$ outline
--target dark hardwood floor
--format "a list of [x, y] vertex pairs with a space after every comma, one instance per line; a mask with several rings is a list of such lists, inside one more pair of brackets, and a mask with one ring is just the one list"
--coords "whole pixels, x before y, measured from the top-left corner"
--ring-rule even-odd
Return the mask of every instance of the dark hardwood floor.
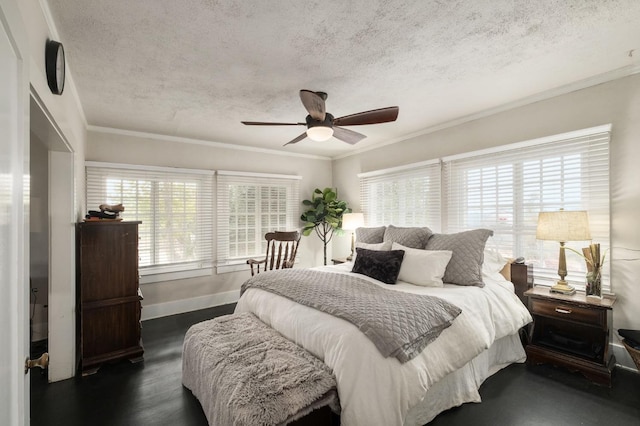
[[[31, 426], [86, 426], [157, 425], [206, 426], [207, 422], [198, 401], [181, 383], [181, 354], [183, 337], [190, 325], [220, 315], [232, 313], [234, 304], [147, 321], [143, 322], [144, 363], [131, 364], [126, 361], [103, 366], [96, 375], [48, 384], [45, 376], [33, 370], [31, 374]], [[510, 366], [487, 380], [480, 389], [483, 402], [479, 404], [466, 404], [443, 413], [430, 424], [436, 426], [477, 425], [566, 425], [608, 425], [613, 426], [640, 425], [640, 375], [620, 369], [615, 370], [612, 389], [593, 385], [579, 375], [548, 366], [528, 367], [519, 364]]]

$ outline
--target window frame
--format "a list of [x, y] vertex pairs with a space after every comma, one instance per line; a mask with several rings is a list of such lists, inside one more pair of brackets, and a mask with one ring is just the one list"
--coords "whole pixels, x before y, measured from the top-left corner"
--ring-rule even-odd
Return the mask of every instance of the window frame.
[[[151, 261], [149, 265], [139, 266], [140, 282], [142, 284], [211, 275], [213, 259], [213, 177], [215, 172], [211, 170], [191, 169], [103, 162], [85, 161], [86, 186], [85, 191], [88, 208], [92, 210], [97, 209], [100, 204], [119, 204], [124, 194], [119, 194], [118, 200], [107, 199], [105, 180], [107, 174], [113, 174], [115, 179], [143, 182], [149, 181], [153, 192], [150, 202], [153, 207], [150, 208], [151, 221], [149, 231], [149, 246]], [[162, 240], [156, 236], [163, 231], [154, 226], [157, 208], [162, 199], [162, 194], [158, 193], [158, 185], [164, 178], [175, 184], [188, 184], [196, 186], [194, 199], [188, 201], [196, 204], [197, 215], [190, 220], [197, 222], [195, 226], [198, 242], [196, 246], [199, 254], [198, 258], [190, 261], [174, 261], [163, 263], [158, 262], [158, 251], [163, 249], [153, 246], [160, 244]], [[144, 229], [150, 219], [139, 217], [137, 209], [127, 208], [128, 203], [124, 202], [125, 210], [122, 214], [124, 220], [141, 220], [140, 231], [140, 239], [147, 233]], [[140, 244], [139, 251], [145, 249]], [[136, 195], [136, 201], [140, 198]]]
[[[217, 214], [217, 249], [216, 272], [219, 274], [244, 270], [248, 269], [247, 260], [251, 258], [260, 258], [266, 256], [266, 242], [263, 237], [266, 232], [278, 230], [283, 231], [299, 230], [300, 212], [300, 191], [299, 186], [302, 176], [293, 175], [258, 173], [218, 170], [216, 174]], [[245, 203], [246, 213], [236, 215], [237, 219], [244, 216], [248, 219], [239, 227], [234, 229], [241, 231], [243, 227], [251, 233], [240, 244], [246, 244], [255, 248], [252, 253], [248, 248], [243, 254], [231, 253], [231, 236], [233, 229], [229, 221], [233, 216], [230, 194], [231, 187], [244, 187], [280, 188], [286, 191], [284, 198], [286, 203], [284, 224], [278, 219], [275, 225], [264, 226], [259, 217], [278, 215], [282, 216], [283, 212], [275, 212], [271, 210], [264, 212], [262, 202], [268, 202], [270, 208], [274, 202], [278, 209], [277, 200], [282, 198], [280, 193], [275, 199], [264, 200], [261, 193], [255, 192], [254, 210], [250, 211], [251, 203]], [[253, 234], [253, 240], [247, 238]]]
[[[435, 232], [440, 231], [441, 213], [441, 165], [440, 160], [430, 160], [424, 162], [358, 174], [360, 182], [360, 204], [367, 226], [379, 226], [391, 224], [398, 226], [423, 226], [429, 220], [429, 227]], [[415, 191], [415, 186], [428, 186], [428, 192], [422, 195]], [[388, 193], [396, 194], [397, 204], [392, 200], [388, 200]], [[403, 197], [410, 194], [410, 199], [403, 204]], [[409, 211], [401, 211], [407, 205], [413, 206]], [[395, 220], [386, 220], [391, 217]]]
[[[539, 262], [542, 255], [533, 255], [533, 250], [525, 250], [524, 238], [533, 238], [538, 253], [554, 251], [557, 260], [559, 243], [535, 240], [535, 231], [538, 211], [550, 211], [562, 208], [569, 210], [587, 210], [590, 214], [590, 225], [593, 241], [600, 243], [603, 252], [611, 246], [610, 235], [610, 171], [609, 167], [611, 132], [611, 124], [594, 127], [457, 155], [442, 157], [441, 162], [441, 220], [438, 225], [443, 232], [451, 233], [481, 227], [493, 229], [495, 233], [488, 247], [499, 250], [503, 255], [511, 257], [524, 256], [529, 261]], [[534, 206], [523, 197], [526, 171], [524, 165], [538, 160], [530, 160], [531, 152], [544, 152], [547, 148], [551, 153], [564, 143], [568, 146], [567, 151], [574, 143], [573, 156], [582, 155], [581, 161], [585, 161], [584, 152], [589, 151], [588, 155], [601, 156], [595, 160], [588, 158], [588, 165], [580, 165], [581, 169], [588, 167], [592, 169], [582, 171], [581, 181], [573, 181], [574, 187], [587, 186], [591, 196], [578, 201], [565, 199], [560, 202], [547, 202], [540, 200], [538, 210], [527, 213]], [[452, 176], [451, 171], [456, 164], [466, 162], [476, 162], [480, 171], [485, 166], [485, 173], [490, 169], [510, 165], [511, 171], [493, 170], [493, 176], [486, 176], [489, 182], [512, 179], [520, 188], [513, 189], [511, 215], [512, 230], [506, 231], [499, 226], [506, 224], [499, 221], [498, 209], [500, 201], [496, 205], [496, 221], [465, 224], [460, 222], [463, 195], [452, 193], [468, 191], [467, 183], [451, 182], [459, 176]], [[366, 201], [366, 177], [377, 175], [393, 175], [397, 170], [423, 167], [430, 162], [421, 162], [400, 167], [359, 174], [361, 189], [361, 204], [367, 220], [370, 207]], [[586, 266], [583, 259], [567, 250], [568, 263], [575, 265], [566, 278], [578, 289], [584, 289]], [[558, 279], [557, 269], [533, 264], [536, 284], [551, 285]], [[608, 261], [603, 270], [603, 291], [611, 292]], [[579, 250], [587, 242], [567, 242], [567, 246]], [[424, 223], [416, 226], [427, 226], [438, 232], [434, 223]], [[496, 182], [496, 192], [504, 189]], [[367, 226], [388, 224], [369, 223], [366, 219]], [[513, 241], [508, 242], [507, 234], [512, 235]], [[592, 152], [584, 145], [595, 146]], [[505, 159], [500, 164], [496, 164], [496, 159]], [[571, 164], [568, 157], [563, 165]], [[562, 190], [566, 187], [561, 183], [557, 183]], [[518, 167], [512, 165], [519, 162]]]

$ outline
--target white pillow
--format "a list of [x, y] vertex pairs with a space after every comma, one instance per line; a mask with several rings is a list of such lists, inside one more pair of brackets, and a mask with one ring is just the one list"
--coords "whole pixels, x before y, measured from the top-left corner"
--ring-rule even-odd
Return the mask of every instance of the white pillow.
[[388, 241], [386, 242], [371, 244], [359, 242], [355, 243], [357, 248], [362, 248], [370, 250], [387, 251], [391, 250], [392, 246], [392, 242]]
[[[369, 244], [361, 242], [356, 242], [355, 247], [358, 248], [362, 248], [370, 250], [385, 251], [390, 251], [393, 244], [389, 241], [386, 242]], [[356, 254], [358, 253], [354, 250], [352, 261], [355, 263]]]
[[482, 273], [486, 275], [490, 275], [494, 273], [499, 273], [504, 267], [507, 263], [507, 259], [506, 259], [496, 250], [485, 248], [483, 255], [484, 259], [482, 266]]
[[398, 281], [403, 281], [415, 285], [431, 287], [442, 287], [443, 283], [442, 279], [444, 275], [446, 268], [452, 256], [452, 251], [444, 250], [425, 250], [406, 247], [394, 242], [392, 246], [392, 250], [404, 250], [405, 254], [402, 263], [398, 277]]

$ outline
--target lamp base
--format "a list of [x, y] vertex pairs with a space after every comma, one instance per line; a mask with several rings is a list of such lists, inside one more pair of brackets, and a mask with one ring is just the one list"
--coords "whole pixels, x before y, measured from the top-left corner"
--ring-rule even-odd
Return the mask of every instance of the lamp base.
[[568, 295], [572, 295], [576, 293], [576, 292], [575, 288], [567, 284], [567, 282], [563, 280], [559, 280], [557, 283], [550, 288], [550, 292], [563, 294]]
[[353, 259], [355, 252], [355, 232], [352, 232], [351, 235], [351, 252], [347, 258], [345, 259], [349, 262], [351, 262]]

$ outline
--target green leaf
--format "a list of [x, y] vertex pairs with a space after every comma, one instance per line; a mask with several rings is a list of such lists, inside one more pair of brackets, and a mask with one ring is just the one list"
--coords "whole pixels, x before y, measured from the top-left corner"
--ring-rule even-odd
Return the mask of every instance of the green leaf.
[[302, 233], [305, 236], [310, 235], [315, 228], [319, 237], [326, 246], [335, 231], [339, 231], [342, 223], [342, 217], [345, 212], [351, 211], [346, 202], [337, 199], [337, 190], [328, 187], [321, 190], [318, 188], [314, 189], [310, 200], [304, 200], [303, 205], [307, 206], [308, 210], [301, 215], [301, 219], [305, 224]]

